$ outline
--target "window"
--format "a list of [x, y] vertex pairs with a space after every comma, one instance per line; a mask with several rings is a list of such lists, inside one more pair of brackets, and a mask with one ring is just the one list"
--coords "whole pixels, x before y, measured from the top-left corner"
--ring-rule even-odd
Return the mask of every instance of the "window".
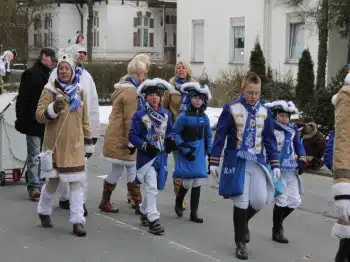
[[166, 15], [165, 18], [165, 24], [170, 24], [168, 25], [172, 24], [176, 24], [177, 22], [177, 16], [173, 15]]
[[136, 13], [136, 17], [134, 17], [133, 21], [135, 30], [133, 33], [133, 46], [136, 47], [154, 47], [154, 18], [150, 17], [153, 15], [149, 12], [145, 12], [144, 16], [141, 11], [140, 11]]
[[174, 33], [173, 31], [173, 46], [176, 46], [177, 39], [176, 36], [177, 36], [175, 31]]
[[34, 18], [34, 33], [33, 31], [34, 39], [34, 47], [42, 47], [42, 33], [41, 35], [42, 27], [42, 22], [41, 17], [42, 16], [38, 15]]
[[47, 13], [46, 15], [45, 13], [44, 28], [44, 46], [52, 46], [53, 44], [52, 35], [53, 37], [52, 30], [52, 17], [51, 13]]
[[231, 18], [230, 21], [230, 45], [229, 43], [230, 49], [230, 57], [229, 61], [232, 63], [244, 63], [244, 58], [245, 58], [244, 54], [245, 42], [245, 19], [244, 17], [241, 17], [237, 18]]
[[99, 33], [99, 15], [97, 11], [94, 11], [93, 22], [93, 47], [99, 47], [99, 38], [100, 40]]
[[305, 23], [301, 22], [297, 23], [289, 23], [289, 39], [288, 44], [289, 42], [288, 55], [288, 60], [297, 60], [301, 57], [302, 53], [305, 48], [305, 34], [306, 32]]
[[168, 40], [167, 32], [164, 32], [164, 46], [167, 46], [167, 38]]
[[193, 20], [192, 23], [192, 62], [204, 62], [204, 20]]

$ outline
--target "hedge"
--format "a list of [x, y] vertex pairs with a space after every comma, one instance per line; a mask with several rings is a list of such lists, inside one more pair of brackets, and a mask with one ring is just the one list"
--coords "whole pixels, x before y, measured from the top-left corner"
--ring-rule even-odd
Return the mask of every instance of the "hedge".
[[[127, 63], [121, 63], [107, 64], [97, 63], [89, 64], [85, 65], [86, 70], [88, 70], [92, 76], [95, 82], [100, 102], [100, 104], [110, 104], [110, 96], [114, 90], [114, 84], [118, 82], [120, 78], [126, 75], [127, 71]], [[163, 79], [168, 80], [174, 76], [175, 70], [175, 65], [158, 65], [152, 64], [148, 74], [148, 78], [153, 78], [158, 77]]]

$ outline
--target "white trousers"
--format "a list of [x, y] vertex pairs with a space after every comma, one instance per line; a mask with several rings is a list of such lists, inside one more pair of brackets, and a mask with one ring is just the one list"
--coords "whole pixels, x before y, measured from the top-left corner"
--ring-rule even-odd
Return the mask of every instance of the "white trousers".
[[150, 167], [148, 171], [146, 173], [144, 177], [144, 182], [141, 186], [141, 188], [142, 202], [140, 206], [140, 210], [142, 214], [147, 215], [148, 221], [152, 222], [160, 218], [160, 214], [158, 210], [157, 209], [157, 205], [156, 198], [158, 193], [157, 184], [157, 173], [153, 167]]
[[242, 209], [248, 209], [249, 204], [256, 210], [261, 210], [267, 202], [268, 199], [267, 180], [265, 171], [262, 168], [257, 162], [253, 161], [246, 161], [244, 187], [243, 194], [237, 197], [233, 197], [234, 205]]
[[[66, 182], [60, 181], [59, 187], [58, 188], [59, 200], [61, 201], [65, 201], [69, 200], [70, 196], [70, 187], [68, 182]], [[83, 197], [84, 203], [85, 203], [87, 199], [88, 183], [87, 179], [88, 175], [88, 169], [87, 158], [85, 158], [85, 175], [86, 173], [85, 179], [81, 181], [81, 186], [83, 193]]]
[[296, 208], [301, 204], [301, 200], [298, 177], [296, 173], [291, 171], [283, 171], [281, 175], [281, 179], [283, 187], [283, 193], [279, 195], [275, 198], [275, 204], [281, 207], [287, 207], [295, 209]]
[[[84, 202], [84, 193], [81, 186], [81, 181], [75, 182], [68, 182], [69, 191], [70, 211], [70, 223], [75, 224], [77, 223], [84, 224], [86, 223], [83, 206]], [[52, 210], [53, 200], [58, 186], [59, 186], [60, 178], [49, 178], [44, 186], [43, 186], [37, 208], [37, 213], [44, 215], [52, 215]]]
[[202, 185], [203, 178], [196, 178], [194, 179], [183, 179], [182, 182], [183, 187], [188, 190], [192, 188], [198, 187]]
[[107, 183], [112, 184], [116, 184], [120, 177], [124, 174], [124, 170], [126, 169], [127, 177], [127, 182], [134, 182], [136, 178], [136, 164], [130, 165], [125, 165], [121, 164], [113, 163], [111, 172], [109, 173], [106, 179]]

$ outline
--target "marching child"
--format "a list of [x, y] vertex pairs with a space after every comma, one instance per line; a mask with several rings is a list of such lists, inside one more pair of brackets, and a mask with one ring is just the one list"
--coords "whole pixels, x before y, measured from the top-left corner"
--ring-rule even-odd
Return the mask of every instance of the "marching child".
[[[287, 102], [287, 101], [280, 100], [269, 103], [266, 103], [265, 106], [270, 108], [273, 112], [273, 116], [276, 121], [274, 132], [277, 141], [278, 149], [280, 155], [281, 175], [280, 180], [276, 184], [276, 188], [279, 192], [275, 198], [275, 204], [273, 212], [273, 219], [272, 240], [281, 243], [287, 243], [290, 241], [284, 236], [283, 223], [284, 219], [292, 213], [301, 203], [301, 195], [303, 191], [303, 187], [299, 177], [304, 171], [306, 160], [306, 156], [304, 148], [299, 136], [296, 125], [290, 124], [290, 116], [299, 112], [292, 101]], [[277, 185], [281, 185], [279, 189]]]
[[[242, 260], [247, 260], [248, 256], [246, 248], [246, 243], [250, 242], [250, 236], [248, 228], [248, 222], [265, 204], [270, 202], [273, 198], [274, 190], [274, 185], [270, 174], [268, 170], [264, 152], [266, 149], [267, 157], [273, 170], [273, 174], [276, 180], [280, 176], [279, 157], [276, 140], [273, 131], [273, 119], [267, 108], [260, 104], [261, 85], [261, 81], [258, 75], [254, 72], [250, 72], [244, 77], [241, 88], [241, 94], [233, 101], [226, 104], [219, 118], [209, 165], [211, 174], [217, 177], [219, 176], [219, 164], [222, 150], [225, 146], [225, 152], [220, 179], [219, 194], [225, 198], [232, 198], [234, 203], [233, 221], [234, 223], [236, 250], [236, 257]], [[226, 137], [227, 141], [226, 146], [225, 145]]]
[[167, 175], [167, 154], [176, 149], [173, 137], [171, 116], [168, 111], [161, 107], [161, 98], [165, 90], [173, 88], [169, 83], [161, 79], [154, 79], [152, 80], [145, 80], [137, 89], [138, 95], [144, 98], [144, 105], [133, 115], [131, 127], [129, 135], [129, 141], [137, 148], [136, 165], [137, 170], [136, 181], [142, 184], [141, 188], [142, 202], [140, 207], [141, 217], [141, 224], [144, 226], [149, 226], [149, 232], [155, 235], [160, 235], [164, 233], [164, 229], [159, 223], [160, 214], [157, 209], [156, 198], [159, 190], [163, 190], [165, 186]]
[[212, 145], [212, 136], [210, 124], [208, 117], [204, 112], [207, 106], [207, 102], [211, 97], [209, 89], [207, 85], [202, 86], [199, 82], [189, 82], [182, 85], [181, 91], [187, 93], [190, 99], [190, 107], [184, 112], [179, 115], [174, 124], [175, 139], [179, 154], [176, 159], [173, 177], [182, 179], [182, 183], [176, 198], [175, 205], [175, 211], [178, 217], [183, 217], [183, 210], [182, 203], [187, 192], [191, 187], [191, 193], [190, 210], [191, 208], [190, 220], [196, 223], [203, 223], [203, 219], [198, 217], [198, 210], [200, 195], [202, 180], [207, 177], [206, 160], [206, 155], [210, 156]]

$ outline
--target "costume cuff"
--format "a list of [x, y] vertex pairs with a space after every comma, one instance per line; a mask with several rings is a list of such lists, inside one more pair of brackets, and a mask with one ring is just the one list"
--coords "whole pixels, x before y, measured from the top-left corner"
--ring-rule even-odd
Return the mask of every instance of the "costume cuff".
[[272, 169], [276, 168], [280, 168], [280, 164], [279, 160], [271, 160], [270, 163]]
[[209, 162], [210, 166], [219, 166], [220, 162], [220, 157], [210, 156]]
[[50, 103], [45, 111], [45, 113], [44, 113], [46, 118], [49, 120], [55, 120], [53, 119], [57, 118], [58, 114], [55, 113], [53, 105], [54, 105], [54, 102], [53, 102], [51, 103]]
[[95, 151], [95, 146], [92, 144], [88, 145], [86, 145], [84, 146], [85, 152], [86, 153], [94, 153]]
[[306, 164], [307, 159], [306, 161], [306, 156], [300, 156], [298, 160], [301, 161], [305, 162]]
[[333, 197], [342, 196], [350, 196], [350, 183], [346, 182], [340, 182], [333, 184], [332, 189], [332, 191]]

